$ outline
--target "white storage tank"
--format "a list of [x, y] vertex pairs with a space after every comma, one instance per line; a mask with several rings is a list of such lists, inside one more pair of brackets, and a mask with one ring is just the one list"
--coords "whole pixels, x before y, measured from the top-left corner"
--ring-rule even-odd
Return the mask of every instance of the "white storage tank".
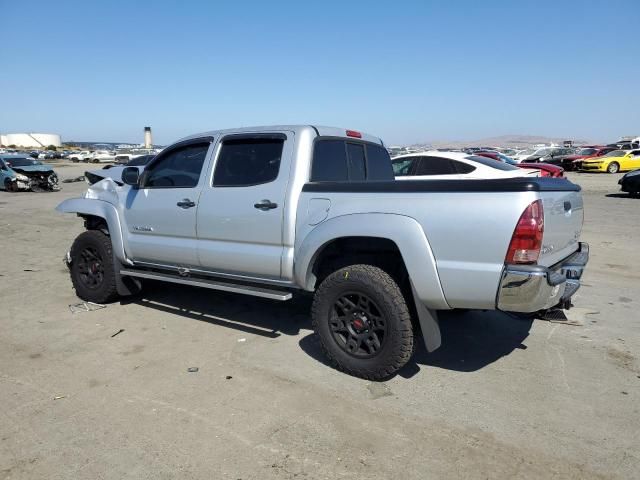
[[18, 147], [22, 147], [45, 148], [50, 145], [58, 147], [62, 146], [61, 138], [59, 134], [41, 133], [9, 133], [0, 135], [0, 145], [4, 146], [15, 145]]

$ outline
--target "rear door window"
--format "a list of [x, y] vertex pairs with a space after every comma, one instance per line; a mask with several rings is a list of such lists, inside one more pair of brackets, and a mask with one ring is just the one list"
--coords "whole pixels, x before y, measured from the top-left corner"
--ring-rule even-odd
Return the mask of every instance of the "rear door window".
[[451, 161], [458, 174], [468, 174], [472, 172], [477, 168], [473, 166], [462, 162], [451, 160], [453, 161]]
[[452, 161], [446, 158], [431, 156], [425, 156], [421, 157], [416, 169], [414, 175], [449, 175], [458, 173]]
[[213, 182], [213, 187], [242, 187], [258, 185], [272, 182], [278, 177], [284, 142], [284, 138], [272, 138], [262, 137], [248, 138], [244, 136], [240, 138], [232, 138], [223, 140], [216, 164]]

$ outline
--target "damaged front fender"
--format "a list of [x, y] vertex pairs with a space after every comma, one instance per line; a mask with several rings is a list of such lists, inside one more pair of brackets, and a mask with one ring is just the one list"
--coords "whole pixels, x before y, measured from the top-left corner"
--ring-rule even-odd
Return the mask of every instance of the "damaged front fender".
[[127, 258], [125, 252], [119, 214], [114, 205], [102, 200], [87, 198], [72, 198], [64, 201], [56, 207], [56, 211], [63, 213], [75, 213], [79, 216], [84, 217], [96, 217], [104, 219], [107, 225], [112, 244], [114, 254], [116, 258], [125, 264], [133, 264]]

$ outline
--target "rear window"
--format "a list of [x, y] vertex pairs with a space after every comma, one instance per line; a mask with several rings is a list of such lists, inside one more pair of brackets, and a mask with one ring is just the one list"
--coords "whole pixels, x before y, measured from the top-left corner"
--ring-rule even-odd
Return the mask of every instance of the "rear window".
[[366, 160], [364, 150], [364, 145], [361, 144], [347, 143], [347, 150], [349, 165], [349, 173], [350, 171], [349, 179], [352, 181], [364, 181], [366, 178], [366, 165], [365, 167]]
[[330, 181], [348, 181], [348, 176], [347, 159], [345, 146], [345, 142], [340, 140], [324, 140], [315, 142], [311, 179], [313, 182]]
[[383, 181], [394, 180], [394, 174], [389, 154], [386, 149], [378, 145], [368, 144], [366, 145], [367, 159], [367, 180]]
[[381, 146], [360, 142], [355, 142], [339, 139], [328, 139], [324, 140], [317, 140], [315, 143], [311, 175], [311, 182], [361, 181], [368, 180], [394, 180], [394, 176], [390, 158], [388, 152]]
[[518, 170], [518, 167], [489, 158], [478, 156], [470, 156], [465, 159], [499, 170], [507, 171]]

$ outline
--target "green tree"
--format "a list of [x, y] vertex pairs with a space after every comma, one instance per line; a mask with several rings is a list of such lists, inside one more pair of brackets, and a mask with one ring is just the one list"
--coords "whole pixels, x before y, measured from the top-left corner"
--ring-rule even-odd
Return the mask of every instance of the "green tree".
[[53, 145], [50, 145], [46, 147], [46, 150], [49, 151], [57, 151], [57, 147]]

